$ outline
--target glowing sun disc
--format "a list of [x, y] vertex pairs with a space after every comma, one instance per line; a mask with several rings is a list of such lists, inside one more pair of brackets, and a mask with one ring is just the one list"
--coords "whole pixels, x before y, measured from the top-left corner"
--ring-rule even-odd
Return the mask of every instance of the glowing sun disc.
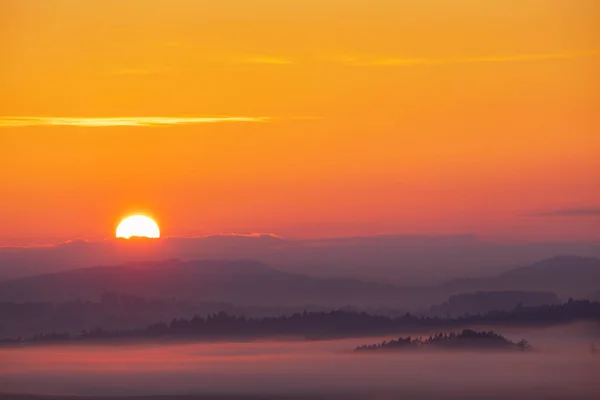
[[149, 217], [141, 215], [135, 215], [123, 219], [118, 226], [116, 232], [116, 237], [128, 239], [132, 237], [160, 238], [160, 231], [158, 225]]

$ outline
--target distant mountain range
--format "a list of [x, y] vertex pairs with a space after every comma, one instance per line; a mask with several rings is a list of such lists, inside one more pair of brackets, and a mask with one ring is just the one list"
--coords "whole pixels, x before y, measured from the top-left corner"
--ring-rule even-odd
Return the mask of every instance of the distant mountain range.
[[512, 269], [490, 278], [458, 279], [443, 285], [445, 289], [453, 293], [473, 292], [478, 290], [493, 291], [519, 290], [524, 291], [551, 291], [562, 297], [588, 297], [592, 292], [597, 291], [600, 284], [600, 259], [592, 257], [558, 256], [546, 259], [527, 266]]
[[[597, 291], [600, 286], [600, 259], [570, 256], [560, 256], [538, 262], [531, 265], [507, 271], [491, 278], [466, 279], [456, 280], [441, 285], [401, 287], [389, 284], [360, 281], [355, 279], [324, 279], [277, 270], [257, 261], [229, 261], [215, 260], [187, 261], [171, 260], [159, 262], [130, 263], [116, 266], [94, 267], [16, 279], [0, 282], [0, 301], [24, 302], [45, 301], [55, 302], [76, 299], [98, 300], [104, 292], [118, 292], [153, 298], [172, 298], [196, 302], [216, 301], [248, 306], [293, 306], [309, 304], [331, 307], [341, 307], [349, 305], [364, 307], [391, 307], [414, 310], [423, 310], [456, 294], [490, 291], [553, 292], [563, 299], [570, 296], [580, 298]], [[548, 301], [555, 299], [550, 292]]]
[[473, 235], [393, 235], [303, 240], [284, 239], [273, 235], [215, 235], [206, 237], [121, 240], [111, 239], [96, 242], [76, 240], [56, 245], [26, 247], [0, 248], [0, 281], [4, 280], [100, 265], [118, 265], [132, 262], [174, 259], [189, 261], [205, 259], [222, 260], [256, 260], [285, 272], [308, 275], [317, 278], [349, 278], [406, 286], [440, 284], [459, 277], [484, 278], [493, 277], [514, 267], [524, 265], [559, 254], [600, 257], [600, 243], [506, 243], [485, 241]]
[[351, 304], [370, 306], [390, 304], [401, 304], [406, 301], [411, 291], [385, 284], [364, 282], [350, 279], [318, 279], [303, 275], [284, 272], [269, 267], [263, 263], [252, 261], [224, 261], [216, 260], [186, 261], [171, 260], [160, 262], [132, 263], [118, 266], [96, 267], [55, 273], [0, 282], [0, 301], [63, 301], [77, 298], [86, 300], [97, 299], [105, 292], [118, 292], [153, 298], [176, 298], [181, 300], [199, 302], [213, 301], [230, 302], [235, 304], [264, 306], [273, 305], [283, 306], [287, 305], [312, 304], [339, 307]]

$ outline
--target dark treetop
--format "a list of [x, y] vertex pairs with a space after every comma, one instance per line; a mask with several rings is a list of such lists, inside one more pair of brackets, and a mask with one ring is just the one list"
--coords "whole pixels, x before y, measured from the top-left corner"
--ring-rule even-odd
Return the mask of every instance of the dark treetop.
[[346, 337], [404, 332], [427, 331], [440, 328], [459, 328], [476, 325], [547, 326], [583, 320], [600, 321], [600, 303], [585, 300], [571, 301], [563, 304], [532, 307], [517, 307], [510, 311], [498, 312], [448, 319], [415, 316], [408, 313], [396, 318], [348, 311], [314, 312], [296, 313], [290, 316], [258, 318], [247, 318], [243, 316], [232, 316], [223, 312], [203, 318], [195, 315], [192, 319], [173, 319], [170, 323], [160, 322], [141, 329], [121, 330], [107, 330], [100, 327], [84, 331], [76, 335], [55, 332], [37, 335], [29, 339], [16, 338], [0, 341], [6, 344], [27, 342], [68, 341], [79, 341], [95, 339], [165, 339], [178, 338], [198, 340], [206, 340], [279, 336], [293, 336], [314, 339], [333, 337]]
[[515, 343], [500, 335], [492, 331], [483, 331], [479, 332], [469, 329], [465, 329], [456, 335], [454, 332], [448, 333], [440, 333], [424, 338], [419, 337], [415, 338], [407, 337], [402, 337], [388, 341], [384, 341], [378, 344], [358, 346], [355, 351], [362, 352], [366, 351], [397, 350], [432, 349], [442, 349], [465, 350], [469, 349], [484, 350], [518, 350], [525, 351], [531, 348], [528, 342], [524, 339], [517, 343]]

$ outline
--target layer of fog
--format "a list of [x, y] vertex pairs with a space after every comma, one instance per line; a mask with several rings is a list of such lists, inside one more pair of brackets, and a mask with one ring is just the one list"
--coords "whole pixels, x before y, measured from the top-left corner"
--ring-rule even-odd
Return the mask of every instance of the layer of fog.
[[540, 330], [496, 330], [512, 340], [528, 339], [537, 350], [530, 353], [515, 352], [507, 353], [441, 352], [377, 354], [357, 355], [348, 351], [360, 344], [373, 343], [392, 337], [360, 338], [326, 341], [257, 341], [251, 342], [101, 345], [79, 345], [9, 348], [0, 349], [0, 392], [90, 395], [129, 395], [211, 393], [234, 394], [276, 394], [305, 393], [309, 395], [362, 393], [368, 398], [390, 398], [386, 396], [406, 395], [433, 398], [459, 397], [512, 398], [596, 398], [600, 392], [600, 356], [590, 353], [591, 342], [600, 345], [600, 330], [598, 326], [578, 325]]

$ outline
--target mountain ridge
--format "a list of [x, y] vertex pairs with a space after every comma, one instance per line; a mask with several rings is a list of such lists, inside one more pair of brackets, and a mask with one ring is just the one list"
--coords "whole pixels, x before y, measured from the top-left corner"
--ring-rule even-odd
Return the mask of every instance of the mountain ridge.
[[108, 239], [100, 241], [74, 240], [57, 245], [22, 247], [0, 247], [0, 281], [97, 265], [116, 265], [139, 260], [154, 261], [177, 259], [188, 261], [201, 259], [230, 260], [246, 259], [260, 261], [283, 271], [305, 274], [318, 278], [335, 278], [344, 277], [402, 285], [426, 285], [441, 284], [453, 279], [466, 276], [476, 278], [491, 277], [520, 265], [528, 265], [556, 254], [569, 254], [600, 257], [600, 243], [507, 243], [486, 241], [474, 235], [389, 235], [312, 239], [287, 239], [272, 235], [216, 235], [204, 237], [173, 237], [143, 240]]
[[368, 305], [378, 305], [402, 301], [402, 293], [393, 285], [347, 279], [321, 279], [277, 270], [259, 262], [246, 260], [234, 261], [212, 260], [182, 261], [171, 260], [160, 262], [138, 262], [112, 266], [99, 266], [22, 278], [0, 282], [0, 300], [11, 301], [18, 299], [41, 301], [53, 301], [77, 298], [85, 299], [98, 298], [104, 291], [115, 291], [144, 296], [177, 297], [183, 300], [198, 301], [230, 301], [243, 304], [264, 305], [273, 303], [291, 305], [306, 303], [322, 303], [334, 306], [346, 306], [355, 298]]
[[353, 306], [370, 307], [392, 306], [414, 310], [425, 309], [458, 294], [501, 291], [555, 292], [561, 297], [584, 297], [597, 291], [600, 284], [600, 259], [574, 256], [558, 256], [535, 263], [530, 266], [520, 267], [492, 278], [479, 279], [473, 278], [454, 280], [441, 285], [423, 286], [404, 286], [346, 278], [316, 278], [308, 275], [279, 270], [259, 261], [249, 260], [207, 260], [184, 261], [173, 259], [155, 262], [134, 262], [110, 266], [97, 266], [16, 279], [0, 282], [0, 301], [61, 301], [73, 299], [97, 299], [104, 292], [114, 291], [148, 297], [176, 298], [194, 302], [217, 301], [262, 306], [272, 304], [292, 306], [300, 304], [313, 304], [335, 307]]

